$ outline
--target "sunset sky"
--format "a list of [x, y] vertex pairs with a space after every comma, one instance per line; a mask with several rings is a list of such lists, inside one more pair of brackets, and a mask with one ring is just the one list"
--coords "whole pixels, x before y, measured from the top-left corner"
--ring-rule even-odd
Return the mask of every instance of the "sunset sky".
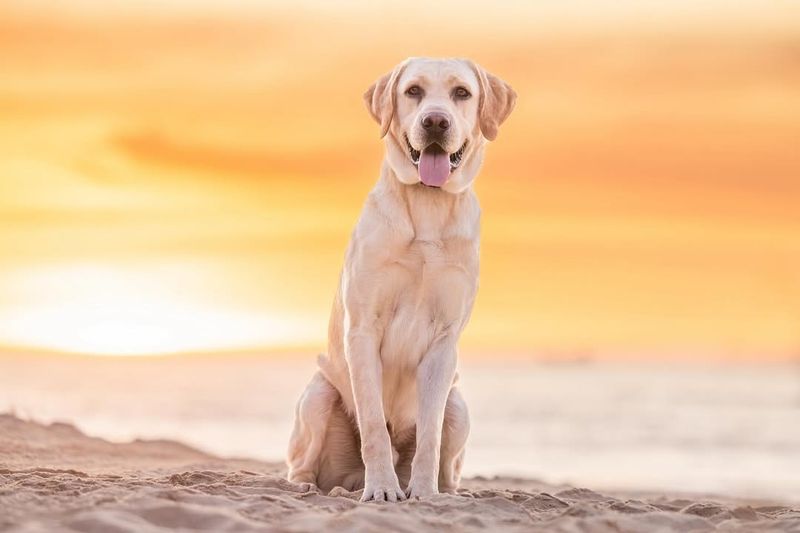
[[323, 347], [329, 311], [346, 243], [364, 198], [377, 177], [383, 146], [360, 97], [372, 81], [406, 56], [469, 56], [511, 83], [519, 93], [518, 106], [490, 149], [476, 188], [483, 207], [480, 292], [462, 347], [479, 353], [612, 354], [778, 358], [800, 356], [800, 2], [793, 0], [710, 1], [422, 2], [132, 2], [5, 0], [0, 5], [0, 346], [111, 355]]

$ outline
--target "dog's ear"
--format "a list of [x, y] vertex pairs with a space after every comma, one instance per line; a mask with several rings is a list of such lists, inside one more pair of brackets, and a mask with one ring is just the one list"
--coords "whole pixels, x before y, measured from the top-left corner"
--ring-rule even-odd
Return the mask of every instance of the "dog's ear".
[[470, 65], [478, 79], [480, 86], [480, 91], [478, 117], [481, 131], [485, 138], [491, 141], [496, 138], [499, 126], [505, 121], [512, 111], [515, 105], [517, 95], [510, 85], [501, 79], [488, 72], [477, 64], [470, 61]]
[[407, 60], [398, 65], [390, 72], [382, 76], [374, 83], [369, 88], [364, 94], [363, 98], [371, 115], [381, 127], [381, 139], [385, 136], [389, 129], [395, 111], [396, 103], [396, 89], [399, 78], [405, 68]]

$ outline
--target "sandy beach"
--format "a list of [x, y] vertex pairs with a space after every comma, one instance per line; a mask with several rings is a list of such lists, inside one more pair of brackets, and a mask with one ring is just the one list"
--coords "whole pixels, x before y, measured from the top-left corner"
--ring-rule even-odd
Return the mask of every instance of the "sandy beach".
[[[728, 495], [746, 499], [774, 499], [800, 503], [800, 375], [793, 365], [647, 364], [597, 362], [561, 363], [464, 357], [460, 364], [461, 387], [471, 412], [472, 423], [464, 469], [465, 477], [513, 476], [614, 491], [691, 492]], [[0, 353], [0, 412], [17, 413], [21, 418], [43, 422], [68, 422], [85, 433], [119, 443], [141, 438], [178, 441], [219, 457], [246, 457], [268, 462], [280, 461], [286, 452], [295, 404], [314, 369], [313, 353], [276, 356], [240, 355], [152, 357], [90, 357]]]
[[747, 531], [800, 531], [800, 507], [774, 502], [679, 494], [618, 493], [602, 494], [586, 488], [549, 485], [532, 480], [507, 477], [466, 479], [458, 495], [440, 495], [428, 500], [392, 504], [358, 503], [359, 493], [335, 489], [329, 494], [320, 494], [314, 487], [286, 482], [282, 464], [242, 459], [222, 459], [176, 442], [162, 440], [113, 443], [86, 435], [67, 423], [44, 425], [7, 414], [0, 416], [0, 530], [17, 532], [56, 531], [106, 532], [221, 531], [495, 531], [704, 531], [713, 529]]

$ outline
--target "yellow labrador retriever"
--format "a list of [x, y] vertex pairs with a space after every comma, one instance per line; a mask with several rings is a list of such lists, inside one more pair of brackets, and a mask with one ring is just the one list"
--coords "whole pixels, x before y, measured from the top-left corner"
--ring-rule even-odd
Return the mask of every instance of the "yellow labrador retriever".
[[470, 315], [478, 283], [479, 207], [472, 185], [482, 163], [486, 141], [495, 139], [499, 127], [514, 108], [516, 95], [509, 85], [468, 60], [411, 58], [375, 82], [364, 95], [368, 109], [379, 125], [387, 147], [380, 178], [368, 197], [349, 244], [330, 320], [328, 352], [319, 358], [319, 369], [299, 399], [288, 455], [290, 481], [313, 484], [326, 493], [337, 485], [353, 491], [363, 488], [362, 501], [390, 501], [431, 496], [441, 491], [454, 491], [458, 486], [469, 425], [467, 408], [456, 386], [457, 340]]

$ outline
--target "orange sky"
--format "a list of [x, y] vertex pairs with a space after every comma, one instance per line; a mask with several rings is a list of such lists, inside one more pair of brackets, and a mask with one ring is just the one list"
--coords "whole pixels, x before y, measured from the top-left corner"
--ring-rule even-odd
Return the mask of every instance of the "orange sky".
[[438, 3], [337, 3], [335, 9], [322, 2], [174, 2], [134, 8], [121, 3], [5, 0], [0, 8], [0, 345], [118, 354], [323, 345], [328, 313], [348, 235], [378, 170], [383, 148], [359, 95], [379, 75], [408, 55], [469, 55], [513, 84], [519, 95], [518, 107], [490, 149], [477, 189], [484, 209], [481, 290], [463, 346], [481, 352], [722, 354], [727, 356], [784, 357], [800, 353], [800, 14], [796, 1], [680, 2]]

